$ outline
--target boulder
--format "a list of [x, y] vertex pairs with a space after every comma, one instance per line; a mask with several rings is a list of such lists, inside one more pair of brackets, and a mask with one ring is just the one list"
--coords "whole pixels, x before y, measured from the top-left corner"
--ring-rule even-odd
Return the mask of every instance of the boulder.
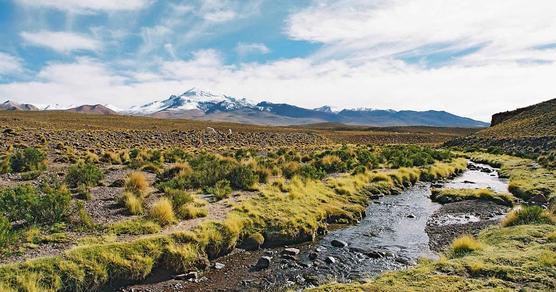
[[335, 239], [331, 241], [331, 245], [335, 247], [342, 248], [349, 246], [347, 245], [349, 244], [344, 241]]
[[269, 267], [271, 263], [272, 259], [271, 257], [267, 256], [262, 256], [257, 262], [255, 266], [255, 268], [260, 269], [265, 269]]
[[285, 255], [296, 256], [300, 253], [300, 250], [296, 248], [288, 248], [284, 249], [282, 253]]
[[330, 264], [334, 264], [336, 263], [336, 259], [334, 257], [330, 256], [326, 258], [325, 261], [326, 263]]

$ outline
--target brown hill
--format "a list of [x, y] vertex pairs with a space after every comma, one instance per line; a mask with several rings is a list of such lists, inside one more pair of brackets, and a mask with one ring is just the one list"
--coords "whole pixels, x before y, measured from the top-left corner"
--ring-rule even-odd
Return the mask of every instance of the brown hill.
[[22, 104], [12, 101], [8, 100], [0, 105], [0, 110], [17, 111], [35, 111], [39, 110], [38, 108], [33, 105], [29, 104]]
[[117, 114], [118, 113], [110, 109], [105, 106], [98, 104], [94, 105], [84, 105], [77, 107], [69, 109], [66, 111], [73, 112], [89, 114], [111, 115]]

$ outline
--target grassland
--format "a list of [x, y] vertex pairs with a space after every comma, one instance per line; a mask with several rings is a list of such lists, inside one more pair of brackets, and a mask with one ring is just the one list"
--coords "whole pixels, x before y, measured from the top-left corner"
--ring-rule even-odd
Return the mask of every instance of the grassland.
[[[89, 153], [72, 152], [78, 162], [66, 168], [71, 171], [72, 192], [82, 188], [90, 188], [91, 198], [76, 196], [63, 207], [61, 216], [53, 223], [62, 226], [55, 232], [73, 234], [71, 239], [79, 243], [54, 255], [31, 258], [21, 263], [17, 260], [0, 266], [0, 286], [2, 290], [45, 291], [99, 289], [113, 284], [143, 280], [156, 268], [162, 268], [178, 273], [193, 269], [205, 269], [208, 260], [226, 254], [237, 246], [253, 240], [259, 245], [274, 246], [310, 241], [330, 223], [352, 223], [362, 218], [369, 194], [385, 194], [396, 193], [419, 180], [433, 180], [451, 176], [465, 170], [466, 160], [453, 158], [450, 153], [416, 146], [392, 146], [381, 148], [362, 146], [341, 146], [306, 152], [283, 149], [262, 154], [258, 150], [240, 149], [220, 154], [190, 152], [185, 150], [132, 149], [99, 156], [98, 162], [81, 162]], [[118, 217], [108, 223], [87, 222], [87, 209], [80, 208], [79, 218], [72, 218], [72, 208], [96, 202], [100, 189], [112, 192], [112, 188], [132, 196], [144, 210], [143, 214]], [[203, 208], [208, 208], [208, 216], [220, 202], [208, 203], [198, 198], [197, 194], [211, 192], [222, 186], [222, 181], [227, 181], [237, 197], [222, 200], [229, 206], [220, 219], [213, 217], [188, 225], [192, 217], [203, 216]], [[9, 231], [15, 238], [5, 244], [6, 250], [18, 253], [16, 246], [28, 243], [21, 234], [36, 230], [46, 236], [54, 236], [47, 225], [34, 225], [23, 216], [23, 225]], [[121, 187], [94, 186], [103, 184], [98, 169], [107, 171], [106, 175], [117, 180], [112, 183]], [[145, 168], [147, 164], [156, 175], [136, 171]], [[7, 156], [10, 166], [12, 157], [22, 150], [15, 149]], [[113, 196], [111, 201], [119, 204], [120, 196]], [[131, 170], [124, 172], [122, 168], [111, 169], [119, 165]], [[30, 186], [22, 194], [36, 191]], [[79, 234], [78, 228], [90, 227]], [[9, 195], [13, 187], [3, 189]], [[153, 184], [147, 178], [156, 177]], [[9, 214], [21, 214], [18, 209]], [[117, 177], [112, 176], [114, 172], [122, 174]], [[148, 191], [153, 185], [157, 191]], [[43, 213], [39, 204], [38, 215]], [[47, 189], [37, 189], [38, 194]]]

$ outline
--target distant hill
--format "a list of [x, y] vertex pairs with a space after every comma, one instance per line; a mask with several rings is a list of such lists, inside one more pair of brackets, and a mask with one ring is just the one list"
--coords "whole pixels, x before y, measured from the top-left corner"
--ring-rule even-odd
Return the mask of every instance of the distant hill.
[[0, 105], [0, 110], [17, 111], [35, 111], [39, 110], [37, 107], [31, 104], [23, 104], [8, 100], [1, 104]]
[[522, 108], [493, 115], [491, 127], [484, 129], [464, 138], [459, 138], [445, 144], [451, 146], [459, 146], [480, 148], [487, 149], [497, 149], [506, 153], [524, 155], [533, 155], [542, 154], [556, 149], [556, 99], [552, 99], [541, 103]]
[[120, 110], [110, 105], [96, 105], [68, 106], [56, 104], [40, 106], [41, 110], [66, 110], [74, 112], [104, 114], [114, 114], [118, 113], [128, 115], [153, 117], [167, 119], [181, 119], [204, 120], [261, 125], [282, 126], [301, 125], [323, 123], [338, 123], [348, 125], [357, 125], [379, 127], [409, 126], [444, 127], [475, 128], [489, 127], [488, 123], [459, 116], [443, 111], [435, 111], [385, 110], [366, 108], [336, 110], [326, 105], [314, 109], [310, 109], [284, 103], [275, 103], [263, 101], [256, 104], [244, 99], [193, 88], [179, 95], [172, 95], [165, 99], [152, 101], [143, 105], [133, 106], [126, 110]]
[[68, 109], [65, 111], [73, 112], [89, 114], [100, 114], [105, 115], [118, 114], [117, 112], [105, 106], [98, 104], [94, 105], [84, 105], [77, 107]]

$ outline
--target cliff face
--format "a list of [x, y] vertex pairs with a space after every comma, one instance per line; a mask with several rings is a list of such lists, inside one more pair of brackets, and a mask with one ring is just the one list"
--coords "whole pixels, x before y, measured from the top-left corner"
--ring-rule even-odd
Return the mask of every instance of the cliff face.
[[531, 107], [522, 108], [511, 111], [508, 111], [495, 114], [492, 117], [491, 123], [491, 127], [495, 126], [518, 115], [519, 114], [528, 110], [534, 106], [529, 106]]

